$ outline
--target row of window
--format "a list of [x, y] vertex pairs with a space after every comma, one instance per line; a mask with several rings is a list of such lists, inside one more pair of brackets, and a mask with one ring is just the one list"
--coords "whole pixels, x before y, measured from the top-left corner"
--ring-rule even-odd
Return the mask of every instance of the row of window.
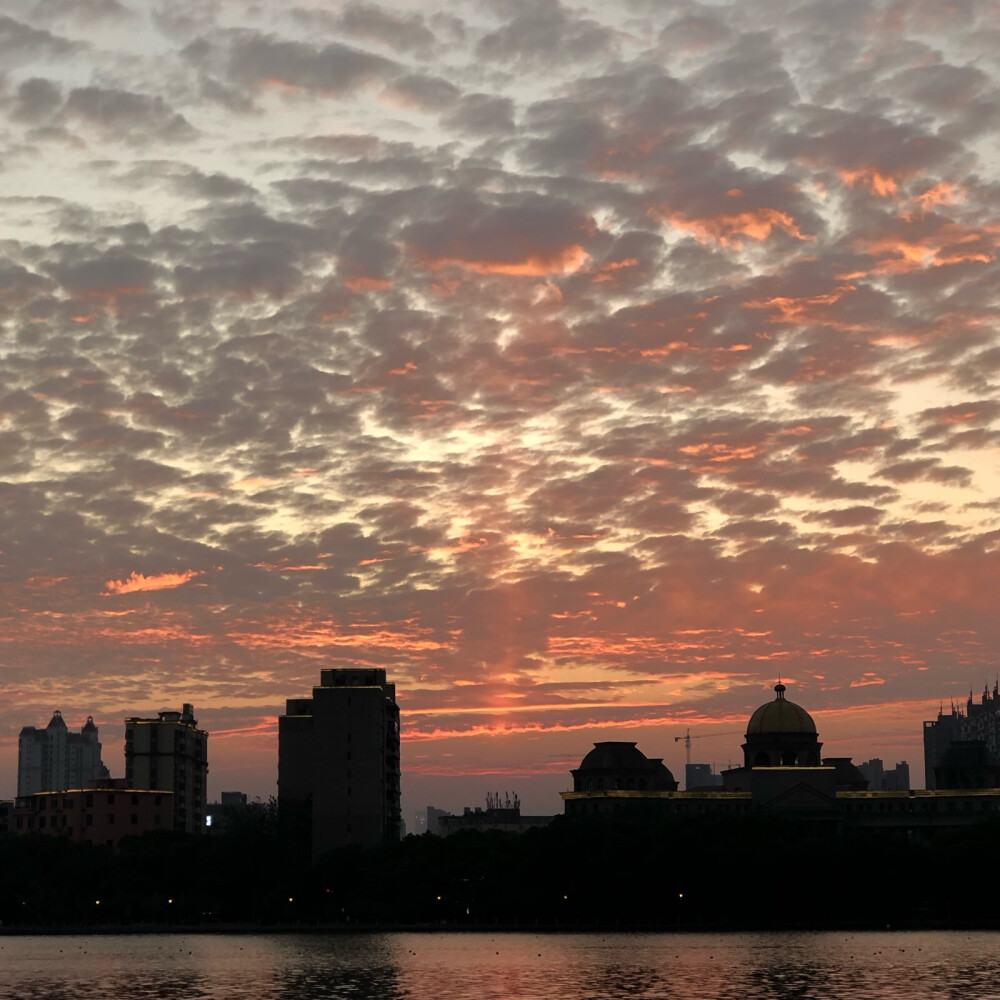
[[[54, 811], [60, 808], [65, 809], [72, 809], [74, 805], [74, 800], [71, 796], [60, 799], [46, 797], [42, 797], [37, 800], [37, 806], [40, 812], [50, 808]], [[93, 807], [95, 802], [95, 793], [85, 793], [84, 798], [85, 807]], [[103, 793], [106, 804], [113, 805], [116, 801], [116, 793]], [[140, 796], [136, 794], [130, 794], [130, 804], [134, 806], [138, 805]], [[154, 798], [154, 804], [158, 806], [162, 804], [162, 795], [156, 794]]]
[[[50, 823], [45, 816], [39, 816], [36, 825], [34, 817], [17, 816], [15, 822], [15, 828], [19, 830], [44, 829], [65, 829], [69, 825], [65, 814], [61, 816], [52, 816]], [[94, 826], [94, 814], [86, 813], [84, 821], [86, 826]], [[106, 817], [107, 825], [115, 825], [115, 813], [109, 813]], [[139, 825], [139, 819], [138, 814], [130, 814], [130, 825]], [[161, 825], [162, 819], [161, 814], [154, 814], [152, 823], [156, 826]]]

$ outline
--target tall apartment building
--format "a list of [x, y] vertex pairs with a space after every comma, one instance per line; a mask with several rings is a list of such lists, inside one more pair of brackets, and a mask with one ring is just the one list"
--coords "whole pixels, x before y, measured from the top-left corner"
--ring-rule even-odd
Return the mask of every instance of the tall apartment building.
[[886, 768], [882, 759], [875, 758], [856, 766], [867, 781], [869, 791], [908, 791], [910, 787], [910, 779], [908, 761], [900, 761], [892, 768]]
[[18, 796], [83, 787], [94, 781], [106, 779], [110, 775], [101, 758], [102, 747], [99, 739], [98, 728], [90, 715], [78, 735], [69, 731], [60, 711], [56, 710], [45, 729], [26, 726], [20, 731], [18, 745]]
[[205, 824], [207, 797], [207, 732], [198, 729], [192, 705], [184, 703], [182, 712], [161, 711], [156, 719], [126, 718], [125, 746], [126, 783], [129, 788], [173, 792], [173, 821], [175, 830], [187, 832], [203, 832]]
[[1000, 684], [995, 684], [992, 693], [986, 686], [978, 702], [974, 698], [971, 691], [964, 710], [952, 703], [950, 713], [945, 714], [942, 708], [935, 721], [925, 721], [923, 730], [926, 785], [927, 790], [936, 788], [934, 770], [941, 762], [952, 741], [981, 740], [993, 754], [1000, 755]]
[[395, 700], [395, 685], [387, 682], [384, 669], [347, 668], [322, 670], [320, 685], [313, 688], [312, 697], [286, 700], [286, 714], [279, 718], [278, 806], [283, 820], [295, 816], [309, 836], [313, 858], [346, 844], [371, 844], [400, 838], [400, 761], [399, 710]]

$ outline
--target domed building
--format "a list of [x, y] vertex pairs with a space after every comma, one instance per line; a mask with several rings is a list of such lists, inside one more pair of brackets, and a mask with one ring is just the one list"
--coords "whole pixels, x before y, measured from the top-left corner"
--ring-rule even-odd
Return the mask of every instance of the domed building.
[[582, 818], [615, 814], [645, 818], [666, 817], [740, 816], [754, 813], [785, 816], [797, 824], [809, 823], [837, 829], [883, 830], [915, 839], [931, 838], [937, 830], [969, 824], [1000, 816], [1000, 760], [983, 741], [953, 742], [936, 769], [938, 789], [928, 790], [895, 789], [869, 790], [867, 778], [849, 757], [821, 757], [822, 747], [814, 720], [808, 711], [786, 698], [786, 687], [780, 683], [774, 688], [775, 698], [759, 706], [747, 720], [742, 765], [722, 771], [722, 789], [703, 787], [681, 791], [661, 759], [649, 759], [631, 742], [599, 742], [572, 772], [573, 789], [562, 793], [565, 815]]
[[746, 741], [743, 745], [745, 767], [780, 766], [819, 766], [821, 762], [820, 752], [822, 745], [818, 740], [817, 728], [812, 718], [806, 710], [785, 698], [786, 686], [780, 683], [775, 686], [776, 698], [756, 709], [747, 724]]
[[662, 758], [650, 759], [638, 750], [635, 742], [608, 741], [595, 743], [593, 748], [583, 759], [579, 767], [571, 772], [574, 782], [574, 791], [608, 790], [631, 791], [661, 790], [676, 791], [678, 784], [669, 770], [663, 763]]

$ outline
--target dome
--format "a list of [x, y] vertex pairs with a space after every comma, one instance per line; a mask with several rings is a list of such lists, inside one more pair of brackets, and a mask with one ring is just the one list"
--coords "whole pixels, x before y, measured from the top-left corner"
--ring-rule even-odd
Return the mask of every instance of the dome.
[[775, 686], [776, 699], [761, 706], [754, 712], [749, 720], [746, 733], [748, 737], [753, 734], [776, 733], [787, 733], [816, 734], [817, 730], [814, 722], [809, 713], [799, 706], [785, 699], [784, 695], [786, 688], [782, 683]]
[[595, 744], [593, 749], [583, 758], [579, 767], [580, 771], [617, 768], [642, 768], [647, 765], [648, 760], [642, 752], [637, 749], [636, 742], [601, 742]]
[[586, 754], [578, 768], [571, 771], [574, 779], [574, 790], [623, 790], [627, 791], [660, 790], [676, 790], [677, 783], [660, 758], [647, 758], [636, 746], [634, 742], [608, 741], [594, 744], [594, 748]]

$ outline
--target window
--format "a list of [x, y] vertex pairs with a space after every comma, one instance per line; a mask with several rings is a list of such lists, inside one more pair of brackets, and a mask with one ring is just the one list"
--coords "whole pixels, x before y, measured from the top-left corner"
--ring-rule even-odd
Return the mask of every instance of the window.
[[107, 796], [107, 805], [111, 805], [115, 803], [115, 797], [114, 793], [109, 793]]
[[133, 825], [138, 825], [138, 815], [134, 813], [130, 817], [130, 823]]
[[139, 797], [136, 793], [131, 796], [131, 804], [134, 806], [138, 805]]
[[45, 817], [39, 817], [38, 826], [39, 829], [44, 829], [46, 825], [46, 821]]
[[107, 816], [107, 821], [110, 826], [114, 824], [115, 817], [114, 813], [108, 813]]
[[93, 806], [93, 794], [87, 794], [85, 797], [85, 806], [89, 808]]
[[93, 826], [93, 814], [87, 813], [85, 817], [85, 826]]

